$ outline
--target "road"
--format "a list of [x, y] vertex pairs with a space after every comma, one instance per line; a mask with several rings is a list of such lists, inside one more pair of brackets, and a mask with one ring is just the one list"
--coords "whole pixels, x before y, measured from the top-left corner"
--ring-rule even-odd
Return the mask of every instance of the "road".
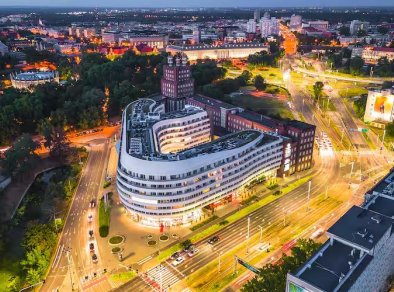
[[[176, 283], [212, 261], [217, 259], [219, 253], [224, 253], [245, 242], [247, 220], [249, 220], [245, 217], [227, 226], [215, 234], [220, 237], [220, 241], [212, 247], [204, 240], [196, 244], [199, 250], [198, 254], [191, 258], [185, 257], [185, 261], [178, 266], [174, 267], [169, 260], [162, 262], [163, 270], [162, 274], [163, 288], [167, 289]], [[284, 214], [288, 214], [307, 203], [307, 198], [308, 186], [305, 184], [250, 214], [251, 221], [250, 228], [250, 236], [259, 233], [259, 225], [266, 228], [275, 222], [281, 222]], [[338, 169], [338, 164], [335, 157], [323, 161], [312, 180], [311, 199], [321, 194], [325, 191], [327, 184], [336, 182], [340, 177]], [[156, 266], [139, 277], [120, 287], [117, 291], [149, 291], [154, 289], [158, 290], [160, 286], [160, 270], [160, 266]]]
[[[61, 235], [58, 248], [45, 283], [40, 290], [45, 291], [66, 291], [72, 287], [79, 290], [88, 290], [90, 286], [93, 282], [98, 289], [94, 291], [109, 291], [111, 287], [106, 279], [104, 272], [105, 264], [100, 261], [100, 251], [95, 240], [91, 241], [95, 244], [95, 252], [98, 257], [98, 263], [94, 264], [92, 261], [88, 245], [89, 236], [88, 231], [93, 228], [94, 234], [98, 236], [96, 208], [89, 208], [89, 204], [92, 198], [98, 199], [101, 195], [99, 192], [109, 154], [109, 139], [99, 139], [91, 141], [89, 147], [90, 149], [87, 163], [83, 171]], [[88, 222], [88, 214], [93, 214], [93, 219], [91, 223]], [[89, 277], [85, 281], [85, 276]]]

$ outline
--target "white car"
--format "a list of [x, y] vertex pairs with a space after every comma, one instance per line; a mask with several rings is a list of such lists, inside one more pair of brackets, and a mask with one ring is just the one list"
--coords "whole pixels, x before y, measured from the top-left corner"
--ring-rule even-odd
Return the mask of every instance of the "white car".
[[172, 262], [172, 265], [175, 266], [179, 265], [180, 264], [184, 261], [184, 258], [181, 256], [179, 257]]

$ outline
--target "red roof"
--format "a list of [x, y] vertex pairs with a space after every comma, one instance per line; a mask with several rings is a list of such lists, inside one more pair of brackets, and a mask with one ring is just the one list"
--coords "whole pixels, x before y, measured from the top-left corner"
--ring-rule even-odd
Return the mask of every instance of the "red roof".
[[374, 47], [373, 50], [374, 51], [390, 52], [393, 52], [394, 54], [394, 48], [384, 47]]

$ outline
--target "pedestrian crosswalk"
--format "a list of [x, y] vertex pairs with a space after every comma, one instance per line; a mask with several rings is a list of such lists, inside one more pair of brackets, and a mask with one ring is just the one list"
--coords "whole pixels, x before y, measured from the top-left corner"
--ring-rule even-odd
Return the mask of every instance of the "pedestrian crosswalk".
[[149, 270], [145, 273], [141, 275], [141, 278], [150, 286], [154, 289], [158, 291], [169, 291], [170, 287], [172, 286], [180, 280], [169, 268], [164, 265], [159, 265]]

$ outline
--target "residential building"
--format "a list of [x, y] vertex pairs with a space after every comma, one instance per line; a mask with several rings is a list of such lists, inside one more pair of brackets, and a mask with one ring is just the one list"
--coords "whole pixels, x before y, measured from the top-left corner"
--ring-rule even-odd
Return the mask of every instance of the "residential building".
[[290, 19], [290, 30], [293, 31], [300, 31], [302, 27], [302, 16], [293, 14]]
[[279, 35], [279, 19], [277, 19], [274, 17], [270, 18], [262, 18], [260, 21], [260, 28], [261, 36], [263, 37], [267, 37], [271, 35]]
[[394, 255], [394, 183], [393, 179], [394, 175], [393, 169], [389, 174], [372, 189], [366, 193], [364, 202], [360, 207], [356, 206], [351, 207], [336, 223], [327, 230], [328, 241], [301, 267], [296, 272], [287, 274], [286, 291], [308, 291], [312, 292], [339, 291], [353, 292], [364, 291], [387, 291], [387, 279], [394, 273], [393, 259]]
[[365, 47], [362, 53], [362, 57], [365, 62], [366, 63], [370, 64], [374, 64], [378, 63], [379, 59], [383, 58], [387, 58], [389, 61], [394, 60], [394, 48], [384, 47]]
[[260, 14], [260, 10], [256, 9], [254, 12], [254, 20], [255, 22], [259, 22], [260, 18], [261, 18]]
[[0, 40], [0, 56], [4, 56], [4, 55], [8, 54], [9, 50], [8, 51], [8, 46], [7, 46], [2, 42]]
[[350, 33], [353, 35], [355, 35], [361, 30], [368, 32], [369, 27], [370, 23], [365, 21], [353, 20], [352, 20], [350, 24]]
[[256, 33], [256, 29], [257, 25], [255, 20], [254, 19], [250, 19], [247, 23], [246, 29], [247, 33]]

